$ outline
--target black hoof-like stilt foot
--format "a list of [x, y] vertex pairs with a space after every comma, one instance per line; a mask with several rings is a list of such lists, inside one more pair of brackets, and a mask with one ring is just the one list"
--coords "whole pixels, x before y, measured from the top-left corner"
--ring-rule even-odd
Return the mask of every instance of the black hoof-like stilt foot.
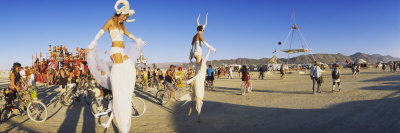
[[199, 114], [197, 122], [200, 123], [201, 121], [200, 116]]

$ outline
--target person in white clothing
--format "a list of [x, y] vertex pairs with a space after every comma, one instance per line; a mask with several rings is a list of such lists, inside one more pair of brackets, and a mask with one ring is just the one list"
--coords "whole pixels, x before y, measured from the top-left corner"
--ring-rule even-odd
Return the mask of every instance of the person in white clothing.
[[228, 74], [229, 72], [228, 77], [229, 79], [233, 79], [232, 66], [228, 66]]
[[[320, 93], [320, 89], [319, 91], [321, 80], [320, 82], [321, 73], [322, 71], [318, 65], [318, 62], [316, 61], [313, 62], [314, 65], [311, 67], [310, 72], [310, 76], [313, 82], [313, 88], [312, 86], [313, 92], [313, 94], [317, 94], [315, 93], [318, 92]], [[318, 85], [317, 90], [315, 89], [315, 85], [316, 81]]]
[[[121, 132], [126, 133], [130, 131], [131, 121], [131, 111], [132, 105], [131, 101], [134, 90], [136, 77], [135, 78], [136, 73], [134, 63], [130, 60], [136, 58], [145, 42], [135, 36], [126, 30], [124, 22], [130, 23], [136, 20], [128, 20], [128, 18], [135, 14], [135, 10], [130, 10], [128, 0], [118, 0], [114, 7], [116, 11], [115, 15], [110, 19], [106, 23], [98, 33], [88, 47], [87, 61], [90, 71], [101, 86], [108, 89], [112, 89], [113, 100], [111, 101], [112, 105], [111, 107], [112, 113], [107, 124], [102, 125], [107, 128], [109, 127], [114, 116], [117, 122], [118, 128]], [[112, 63], [107, 62], [103, 60], [96, 54], [97, 42], [99, 38], [103, 35], [106, 30], [108, 30], [112, 43], [112, 47], [109, 52]], [[133, 51], [128, 51], [129, 57], [125, 52], [125, 47], [123, 39], [123, 35], [127, 36], [131, 39], [135, 41], [137, 45], [132, 45]], [[118, 8], [119, 4], [123, 4], [123, 7]], [[104, 72], [106, 76], [102, 76], [101, 72]]]
[[[190, 53], [189, 60], [191, 61], [193, 57], [196, 59], [196, 62], [198, 66], [201, 66], [202, 58], [202, 50], [201, 45], [202, 43], [206, 46], [211, 50], [215, 52], [216, 52], [215, 48], [214, 48], [210, 45], [204, 40], [202, 35], [207, 25], [207, 18], [208, 14], [207, 13], [205, 23], [204, 25], [200, 25], [199, 21], [200, 15], [200, 13], [197, 19], [197, 33], [193, 38], [190, 49]], [[194, 46], [196, 47], [193, 47]]]

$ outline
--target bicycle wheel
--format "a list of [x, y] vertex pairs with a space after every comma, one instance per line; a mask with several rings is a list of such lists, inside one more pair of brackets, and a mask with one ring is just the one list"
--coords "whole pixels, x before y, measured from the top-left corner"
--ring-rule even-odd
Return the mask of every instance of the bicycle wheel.
[[247, 83], [243, 82], [241, 86], [241, 94], [244, 95], [245, 95], [247, 88]]
[[0, 113], [0, 120], [3, 122], [9, 119], [10, 119], [10, 118], [12, 114], [12, 109], [10, 108], [3, 108]]
[[168, 103], [169, 99], [169, 91], [161, 90], [159, 90], [156, 94], [157, 101], [158, 101], [160, 105], [166, 105], [164, 104]]
[[177, 88], [177, 90], [176, 88], [173, 94], [174, 97], [176, 101], [180, 101], [179, 97], [180, 99], [182, 97], [184, 93], [182, 89], [181, 88]]
[[74, 100], [74, 95], [70, 92], [63, 92], [60, 97], [61, 103], [65, 106], [69, 106], [73, 104]]
[[158, 91], [163, 90], [163, 85], [162, 87], [158, 81], [155, 85]]
[[93, 116], [96, 114], [103, 112], [105, 112], [107, 108], [108, 104], [108, 101], [104, 99], [96, 99], [92, 101], [90, 105], [91, 112]]
[[138, 117], [142, 116], [145, 112], [146, 111], [146, 107], [145, 103], [143, 99], [137, 97], [133, 97], [132, 100], [132, 117]]
[[33, 101], [28, 105], [27, 109], [27, 113], [30, 119], [36, 122], [42, 122], [46, 120], [47, 118], [47, 109], [45, 105], [42, 102], [38, 101]]
[[205, 84], [205, 90], [208, 91], [209, 91], [209, 85], [208, 80]]
[[214, 90], [213, 82], [211, 82], [210, 85], [211, 90]]
[[84, 97], [86, 104], [90, 105], [92, 101], [94, 98], [93, 92], [89, 90], [87, 90], [86, 92], [85, 90]]

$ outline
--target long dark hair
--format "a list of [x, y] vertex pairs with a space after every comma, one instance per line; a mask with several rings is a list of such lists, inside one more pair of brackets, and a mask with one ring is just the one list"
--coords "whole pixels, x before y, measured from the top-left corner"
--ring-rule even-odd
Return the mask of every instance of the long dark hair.
[[16, 73], [18, 73], [16, 69], [22, 66], [21, 65], [21, 64], [17, 62], [16, 62], [14, 63], [13, 64], [13, 65], [11, 69], [11, 72], [15, 74]]

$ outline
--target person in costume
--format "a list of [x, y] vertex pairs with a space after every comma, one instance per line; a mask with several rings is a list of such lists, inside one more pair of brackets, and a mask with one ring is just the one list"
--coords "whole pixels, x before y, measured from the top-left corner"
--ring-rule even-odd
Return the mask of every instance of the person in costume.
[[[185, 104], [191, 101], [191, 104], [189, 110], [188, 117], [189, 115], [190, 117], [194, 102], [196, 102], [196, 109], [198, 113], [198, 120], [200, 123], [200, 117], [201, 109], [203, 104], [204, 92], [204, 84], [206, 73], [207, 68], [206, 63], [208, 59], [211, 50], [212, 51], [216, 52], [216, 48], [214, 48], [206, 42], [204, 40], [202, 36], [204, 29], [207, 24], [207, 19], [208, 13], [206, 16], [206, 22], [204, 26], [199, 24], [199, 19], [200, 15], [198, 16], [197, 21], [197, 29], [198, 33], [194, 36], [191, 47], [191, 54], [190, 61], [192, 58], [192, 54], [196, 58], [196, 62], [197, 66], [195, 68], [195, 76], [189, 80], [188, 79], [187, 84], [194, 83], [194, 86], [192, 92], [181, 97], [180, 100], [183, 101], [187, 101], [183, 104]], [[209, 49], [207, 54], [204, 60], [202, 58], [202, 50], [200, 46], [202, 41]], [[195, 45], [194, 53], [192, 53], [193, 51], [193, 45]]]
[[177, 75], [177, 86], [178, 88], [182, 88], [183, 86], [183, 81], [182, 83], [183, 78], [182, 80], [183, 76], [182, 77], [183, 74], [182, 67], [178, 67], [178, 71], [176, 75]]
[[[129, 132], [131, 124], [131, 101], [134, 89], [136, 77], [135, 78], [136, 73], [134, 64], [130, 59], [135, 59], [140, 51], [141, 47], [146, 44], [141, 39], [137, 38], [132, 34], [126, 30], [124, 22], [130, 23], [136, 21], [127, 19], [136, 13], [134, 10], [130, 10], [128, 0], [118, 0], [113, 8], [117, 11], [106, 23], [98, 33], [88, 47], [88, 51], [87, 60], [89, 68], [96, 80], [104, 88], [112, 89], [113, 99], [110, 103], [110, 107], [105, 113], [112, 112], [107, 124], [101, 124], [108, 129], [114, 116], [116, 120], [119, 130], [124, 133]], [[97, 41], [108, 29], [112, 42], [112, 47], [109, 52], [112, 63], [102, 60], [97, 53]], [[132, 49], [128, 49], [129, 57], [125, 52], [125, 46], [123, 40], [123, 36], [124, 34], [136, 42], [136, 46], [132, 46]], [[118, 8], [119, 4], [123, 4], [123, 7]], [[99, 114], [95, 115], [99, 117]]]
[[210, 49], [215, 52], [216, 52], [215, 48], [214, 48], [205, 41], [202, 35], [207, 25], [207, 20], [208, 14], [207, 12], [205, 23], [204, 25], [200, 25], [199, 21], [200, 15], [200, 14], [198, 15], [197, 22], [197, 34], [193, 37], [190, 49], [190, 53], [189, 60], [191, 61], [193, 57], [196, 59], [196, 62], [198, 66], [201, 66], [202, 56], [202, 50], [201, 45], [202, 43]]

